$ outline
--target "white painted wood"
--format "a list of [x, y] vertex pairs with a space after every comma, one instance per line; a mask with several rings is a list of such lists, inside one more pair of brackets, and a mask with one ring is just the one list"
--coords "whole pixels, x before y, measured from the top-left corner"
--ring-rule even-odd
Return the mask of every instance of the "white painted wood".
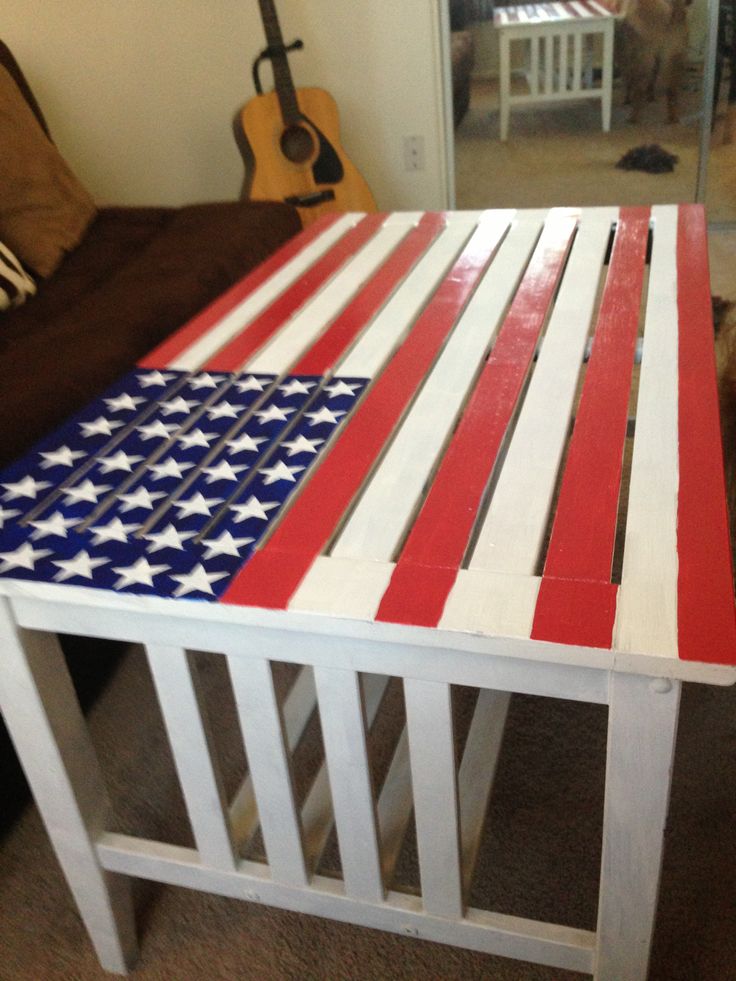
[[193, 654], [178, 647], [150, 644], [146, 648], [149, 664], [197, 847], [203, 861], [217, 868], [229, 870], [235, 868], [236, 852], [228, 819], [225, 797], [219, 769], [214, 754], [209, 722], [202, 697]]
[[295, 611], [301, 610], [341, 617], [351, 617], [371, 619], [375, 616], [394, 569], [394, 563], [347, 558], [330, 555], [317, 558], [290, 601], [289, 609]]
[[678, 445], [678, 323], [676, 268], [677, 208], [657, 207], [652, 210], [656, 231], [653, 238], [636, 415], [636, 433], [633, 450], [621, 587], [619, 591], [614, 638], [615, 646], [623, 651], [638, 652], [645, 651], [652, 655], [675, 656], [677, 651], [677, 500], [679, 480]]
[[597, 934], [598, 943], [594, 981], [645, 981], [657, 902], [664, 835], [674, 754], [681, 684], [615, 674], [611, 677], [602, 861]]
[[559, 41], [559, 74], [557, 90], [559, 94], [565, 94], [568, 89], [568, 61], [569, 35], [566, 33], [562, 33], [558, 35]]
[[604, 23], [603, 40], [603, 57], [601, 81], [601, 92], [602, 128], [604, 132], [609, 132], [611, 124], [612, 102], [613, 72], [614, 32], [614, 21], [610, 19]]
[[540, 577], [515, 575], [508, 575], [472, 569], [461, 569], [448, 597], [440, 622], [440, 628], [474, 630], [499, 636], [530, 638], [540, 581]]
[[450, 685], [427, 682], [405, 677], [404, 688], [409, 741], [422, 900], [425, 911], [431, 915], [455, 919], [462, 918], [464, 911], [462, 884], [459, 823]]
[[[291, 753], [296, 748], [316, 707], [316, 693], [312, 669], [305, 665], [299, 672], [285, 700], [283, 708], [283, 720], [287, 746]], [[229, 814], [233, 837], [236, 842], [246, 845], [258, 828], [258, 812], [251, 777], [247, 774], [230, 805]]]
[[398, 289], [374, 319], [370, 331], [364, 334], [341, 361], [335, 373], [350, 377], [375, 377], [399, 342], [403, 338], [476, 227], [478, 215], [472, 212], [458, 214], [456, 219], [450, 222], [404, 280]]
[[517, 574], [528, 576], [534, 572], [547, 525], [550, 508], [567, 435], [587, 338], [593, 315], [601, 272], [612, 225], [619, 215], [616, 208], [587, 209], [582, 217], [524, 401], [488, 511], [483, 521], [469, 564], [470, 568]]
[[251, 777], [253, 782], [260, 824], [272, 877], [277, 881], [304, 887], [308, 880], [299, 814], [294, 795], [288, 746], [274, 685], [271, 664], [260, 658], [241, 659], [228, 657], [228, 665]]
[[[327, 764], [323, 762], [314, 779], [302, 807], [302, 822], [307, 860], [310, 868], [316, 868], [319, 864], [334, 824], [334, 817]], [[365, 710], [366, 727], [369, 731], [375, 720], [389, 681], [388, 677], [380, 675], [362, 675], [361, 680]]]
[[505, 142], [508, 138], [508, 133], [510, 113], [510, 73], [511, 69], [510, 50], [511, 39], [507, 30], [502, 30], [499, 35], [499, 113], [500, 141]]
[[366, 726], [363, 701], [359, 676], [354, 671], [317, 667], [315, 673], [321, 724], [346, 894], [352, 898], [374, 903], [382, 903], [384, 896], [374, 802], [366, 741]]
[[[541, 230], [540, 221], [514, 221], [478, 288], [473, 295], [416, 399], [411, 411], [401, 426], [331, 551], [332, 556], [388, 562], [404, 536], [421, 498], [423, 488], [451, 432], [471, 386], [479, 371], [533, 250]], [[505, 228], [512, 214], [500, 212], [497, 221], [500, 228]]]
[[531, 94], [536, 97], [539, 93], [539, 81], [540, 77], [539, 68], [540, 37], [532, 36], [529, 43], [530, 51], [530, 62], [529, 85]]
[[98, 850], [105, 867], [153, 880], [254, 902], [260, 902], [290, 910], [455, 945], [468, 949], [591, 974], [595, 936], [592, 932], [475, 909], [468, 909], [464, 918], [458, 921], [426, 916], [419, 897], [399, 892], [389, 892], [382, 904], [376, 905], [345, 899], [341, 880], [315, 875], [308, 890], [295, 889], [269, 880], [266, 866], [251, 862], [240, 862], [237, 872], [228, 873], [202, 866], [193, 850], [161, 843], [108, 834], [101, 838]]
[[7, 600], [0, 597], [0, 646], [4, 663], [0, 675], [0, 709], [12, 738], [62, 870], [102, 966], [108, 971], [123, 974], [134, 965], [138, 952], [129, 882], [126, 877], [103, 870], [92, 843], [110, 818], [110, 806], [98, 764], [59, 644], [54, 636], [17, 628]]
[[582, 77], [582, 34], [575, 31], [573, 43], [573, 88], [577, 93], [581, 93]]
[[255, 355], [248, 359], [241, 369], [257, 373], [285, 373], [324, 332], [326, 328], [385, 260], [421, 217], [422, 212], [408, 213], [388, 217], [383, 227], [306, 303]]
[[186, 349], [168, 366], [173, 369], [195, 371], [237, 335], [271, 303], [290, 286], [334, 244], [348, 230], [356, 224], [363, 215], [348, 213], [320, 234], [317, 239], [302, 250], [252, 294], [239, 304], [193, 344]]
[[544, 93], [546, 97], [550, 97], [554, 96], [553, 76], [554, 56], [554, 42], [556, 34], [547, 34], [544, 38], [544, 66], [545, 70], [544, 83]]
[[510, 694], [482, 689], [479, 693], [458, 773], [458, 788], [460, 816], [463, 896], [468, 896], [483, 831], [484, 823], [499, 757], [510, 700]]

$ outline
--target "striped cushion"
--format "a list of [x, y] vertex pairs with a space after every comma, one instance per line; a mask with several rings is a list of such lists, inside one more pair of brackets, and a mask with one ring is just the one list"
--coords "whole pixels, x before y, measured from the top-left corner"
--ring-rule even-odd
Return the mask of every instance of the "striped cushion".
[[24, 302], [27, 296], [35, 294], [36, 290], [35, 282], [26, 272], [20, 262], [9, 248], [0, 241], [0, 311], [17, 306]]

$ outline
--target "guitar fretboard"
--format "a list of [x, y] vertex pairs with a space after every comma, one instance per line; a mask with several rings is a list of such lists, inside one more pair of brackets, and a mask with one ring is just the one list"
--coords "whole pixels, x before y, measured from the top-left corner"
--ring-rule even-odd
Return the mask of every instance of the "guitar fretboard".
[[288, 125], [296, 123], [300, 116], [296, 93], [287, 58], [284, 48], [283, 37], [276, 10], [273, 0], [259, 0], [260, 10], [268, 47], [273, 51], [281, 51], [271, 57], [275, 87], [278, 97], [284, 123]]

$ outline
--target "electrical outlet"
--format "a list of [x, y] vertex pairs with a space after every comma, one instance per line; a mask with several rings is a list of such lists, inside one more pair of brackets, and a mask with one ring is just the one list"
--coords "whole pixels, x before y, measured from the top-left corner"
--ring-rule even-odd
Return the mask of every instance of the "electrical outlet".
[[419, 171], [424, 169], [425, 165], [425, 156], [424, 137], [417, 135], [404, 137], [403, 150], [404, 148], [404, 165], [406, 171]]

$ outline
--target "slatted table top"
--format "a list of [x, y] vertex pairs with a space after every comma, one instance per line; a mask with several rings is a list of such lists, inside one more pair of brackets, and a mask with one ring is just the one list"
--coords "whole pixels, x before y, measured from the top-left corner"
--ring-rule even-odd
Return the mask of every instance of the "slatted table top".
[[592, 21], [619, 16], [616, 10], [597, 0], [570, 0], [570, 2], [560, 2], [525, 4], [494, 8], [494, 26], [498, 28], [517, 27], [528, 25], [540, 25], [568, 21]]
[[0, 591], [16, 597], [244, 623], [336, 625], [348, 635], [497, 652], [552, 661], [724, 682], [736, 678], [736, 628], [720, 443], [704, 213], [698, 206], [332, 216], [313, 225], [198, 316], [95, 402], [0, 475]]

